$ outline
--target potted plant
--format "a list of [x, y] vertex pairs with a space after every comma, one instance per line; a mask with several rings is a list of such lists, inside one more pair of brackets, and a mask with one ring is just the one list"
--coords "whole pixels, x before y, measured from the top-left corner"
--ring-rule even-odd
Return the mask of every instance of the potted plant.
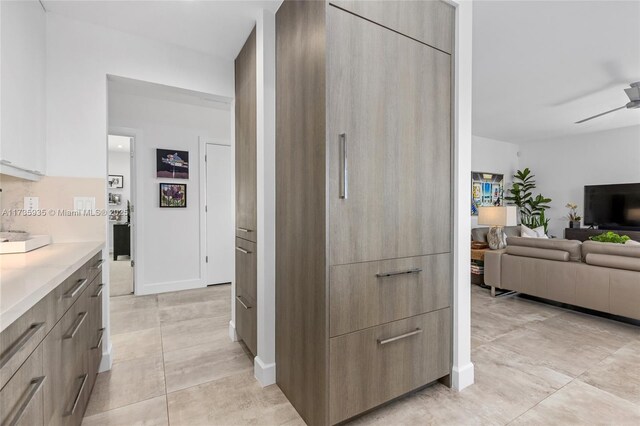
[[545, 211], [550, 208], [549, 204], [552, 200], [540, 194], [533, 196], [533, 191], [536, 187], [534, 176], [529, 168], [522, 170], [518, 170], [514, 176], [514, 183], [509, 191], [511, 195], [504, 198], [519, 207], [520, 217], [520, 223], [532, 229], [540, 227], [543, 227], [546, 235], [548, 232], [548, 225], [550, 220], [546, 217]]
[[572, 228], [580, 228], [581, 226], [581, 216], [578, 215], [577, 210], [578, 206], [574, 203], [567, 203], [565, 207], [569, 209], [569, 213], [566, 217], [569, 221], [569, 227]]

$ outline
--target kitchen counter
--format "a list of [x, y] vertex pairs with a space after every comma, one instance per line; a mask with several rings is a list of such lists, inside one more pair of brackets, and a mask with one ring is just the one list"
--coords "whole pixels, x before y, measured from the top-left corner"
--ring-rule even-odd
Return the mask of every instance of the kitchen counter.
[[63, 243], [54, 243], [27, 253], [11, 254], [0, 255], [0, 333], [42, 299], [97, 253], [104, 248], [104, 242], [95, 241], [93, 242]]

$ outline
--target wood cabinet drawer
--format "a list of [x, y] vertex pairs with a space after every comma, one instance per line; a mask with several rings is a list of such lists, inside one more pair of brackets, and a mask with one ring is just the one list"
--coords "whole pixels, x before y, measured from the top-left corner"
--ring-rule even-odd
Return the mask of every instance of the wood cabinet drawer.
[[244, 342], [253, 355], [257, 355], [257, 318], [255, 300], [237, 294], [236, 299], [236, 332]]
[[102, 257], [102, 252], [100, 251], [89, 260], [84, 266], [87, 271], [87, 277], [90, 283], [98, 276], [102, 274], [102, 267], [104, 260]]
[[22, 366], [0, 392], [0, 424], [5, 425], [16, 425], [35, 426], [43, 424], [43, 385], [47, 381], [47, 377], [43, 373], [43, 349], [41, 344], [31, 354]]
[[54, 325], [56, 321], [55, 306], [54, 308], [55, 296], [51, 292], [33, 307], [10, 325], [0, 334], [0, 390], [6, 384], [13, 375], [45, 337]]
[[81, 419], [76, 419], [78, 412], [84, 412], [83, 400], [86, 384], [88, 363], [87, 358], [87, 337], [89, 333], [89, 315], [88, 306], [85, 298], [81, 296], [66, 313], [45, 339], [43, 343], [44, 353], [44, 372], [48, 379], [45, 383], [44, 396], [44, 414], [45, 424], [53, 425], [70, 424], [79, 424]]
[[330, 336], [335, 336], [409, 317], [450, 306], [451, 296], [450, 253], [443, 254], [334, 266], [330, 270]]
[[330, 423], [335, 424], [449, 374], [451, 353], [451, 314], [450, 307], [440, 310], [330, 339]]
[[236, 294], [256, 301], [257, 297], [257, 244], [240, 238], [236, 238]]
[[[89, 391], [93, 388], [102, 355], [102, 343], [104, 330], [102, 326], [102, 297], [104, 286], [100, 277], [98, 274], [83, 295], [83, 297], [88, 308], [88, 326], [86, 327], [85, 346], [86, 355], [85, 360], [85, 369], [88, 375], [87, 383], [87, 387]], [[87, 399], [84, 403], [88, 403], [88, 397], [91, 392], [86, 392]]]

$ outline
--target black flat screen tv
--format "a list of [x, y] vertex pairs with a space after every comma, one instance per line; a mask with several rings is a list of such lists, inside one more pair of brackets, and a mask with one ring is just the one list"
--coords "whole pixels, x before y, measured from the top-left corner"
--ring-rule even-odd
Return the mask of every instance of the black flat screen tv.
[[597, 226], [602, 229], [619, 230], [640, 230], [640, 183], [632, 183], [628, 184], [596, 185], [585, 186], [584, 193], [584, 221], [585, 225], [593, 226]]

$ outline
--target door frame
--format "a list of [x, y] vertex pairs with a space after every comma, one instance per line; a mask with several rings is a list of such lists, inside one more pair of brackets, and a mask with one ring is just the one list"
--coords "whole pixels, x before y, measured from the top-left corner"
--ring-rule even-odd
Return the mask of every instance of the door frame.
[[137, 284], [141, 282], [141, 270], [139, 262], [137, 260], [137, 253], [141, 250], [140, 241], [138, 237], [141, 233], [139, 229], [139, 222], [137, 219], [141, 211], [137, 198], [138, 190], [137, 186], [139, 181], [137, 174], [138, 169], [136, 158], [136, 144], [141, 140], [142, 134], [140, 130], [131, 128], [110, 126], [108, 130], [108, 135], [130, 137], [130, 202], [133, 207], [131, 213], [131, 236], [130, 259], [132, 263], [133, 272], [132, 277], [133, 295], [139, 295], [139, 289]]

